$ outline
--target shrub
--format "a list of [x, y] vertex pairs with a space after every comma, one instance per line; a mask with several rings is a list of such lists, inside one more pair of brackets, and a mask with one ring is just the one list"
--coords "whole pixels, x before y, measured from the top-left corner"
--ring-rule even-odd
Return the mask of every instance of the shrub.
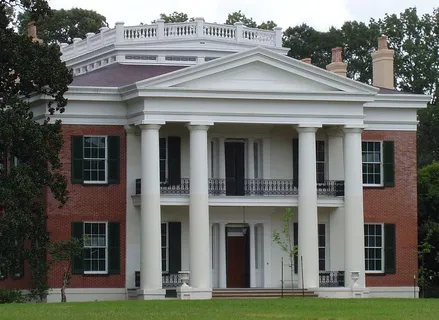
[[16, 289], [0, 288], [0, 304], [11, 303], [23, 303], [27, 301], [27, 299], [20, 290]]

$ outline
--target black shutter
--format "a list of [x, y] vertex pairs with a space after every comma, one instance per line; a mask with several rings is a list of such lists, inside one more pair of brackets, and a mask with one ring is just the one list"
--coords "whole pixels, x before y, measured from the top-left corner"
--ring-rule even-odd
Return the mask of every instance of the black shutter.
[[292, 143], [293, 153], [293, 182], [294, 186], [296, 187], [298, 186], [299, 172], [299, 159], [298, 155], [299, 149], [299, 140], [296, 138], [294, 138]]
[[84, 179], [83, 176], [83, 136], [71, 136], [71, 151], [72, 155], [71, 162], [71, 184], [83, 183]]
[[120, 274], [120, 222], [109, 222], [108, 225], [108, 274]]
[[396, 228], [395, 224], [384, 224], [384, 250], [385, 248], [384, 257], [384, 265], [385, 273], [394, 274], [396, 273]]
[[181, 269], [181, 222], [168, 222], [169, 242], [169, 274], [177, 274]]
[[120, 136], [108, 136], [108, 173], [108, 178], [107, 180], [109, 184], [120, 184]]
[[168, 137], [168, 181], [169, 185], [181, 185], [181, 138], [175, 136], [173, 137]]
[[[83, 255], [79, 256], [74, 256], [72, 259], [72, 274], [83, 274], [84, 270], [83, 259]], [[72, 222], [71, 229], [72, 234], [72, 238], [83, 240], [83, 222]]]
[[[293, 244], [294, 246], [298, 245], [298, 223], [294, 223], [293, 228]], [[294, 256], [294, 273], [298, 274], [298, 254], [297, 254], [295, 255]]]
[[4, 265], [0, 265], [0, 281], [3, 281], [7, 279], [7, 269]]
[[387, 187], [394, 187], [395, 185], [395, 170], [394, 165], [395, 167], [394, 158], [394, 141], [384, 141], [383, 144], [383, 158], [384, 182], [384, 186]]

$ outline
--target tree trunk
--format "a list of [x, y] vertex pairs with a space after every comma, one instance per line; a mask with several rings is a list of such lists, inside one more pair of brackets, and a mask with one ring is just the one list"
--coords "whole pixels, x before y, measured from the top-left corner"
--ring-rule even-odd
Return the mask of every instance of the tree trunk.
[[66, 302], [66, 295], [65, 291], [68, 283], [68, 274], [65, 272], [63, 276], [61, 291], [61, 302]]

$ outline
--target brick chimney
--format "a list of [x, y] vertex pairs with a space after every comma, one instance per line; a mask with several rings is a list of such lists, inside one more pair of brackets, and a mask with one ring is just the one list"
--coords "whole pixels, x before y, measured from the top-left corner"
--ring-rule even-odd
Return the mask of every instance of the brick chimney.
[[372, 53], [373, 69], [373, 86], [394, 89], [394, 50], [388, 49], [388, 45], [387, 41], [388, 39], [386, 35], [383, 35], [378, 38], [378, 50]]
[[326, 66], [326, 69], [331, 72], [333, 72], [339, 75], [346, 77], [347, 71], [347, 64], [343, 62], [342, 57], [342, 47], [337, 47], [332, 49], [332, 62]]
[[39, 39], [38, 40], [37, 31], [36, 25], [34, 20], [33, 22], [33, 20], [28, 23], [27, 28], [28, 37], [31, 37], [33, 42], [41, 42], [39, 43], [43, 42]]

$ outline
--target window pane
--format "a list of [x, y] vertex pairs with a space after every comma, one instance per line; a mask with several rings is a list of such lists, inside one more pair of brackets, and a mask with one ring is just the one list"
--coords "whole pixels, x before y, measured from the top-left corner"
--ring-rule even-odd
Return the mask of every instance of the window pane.
[[98, 270], [102, 272], [105, 271], [106, 271], [105, 262], [105, 260], [99, 260], [98, 265]]
[[319, 260], [319, 271], [325, 271], [326, 267], [325, 269], [325, 260]]
[[91, 271], [91, 261], [87, 259], [84, 259], [84, 271]]
[[166, 261], [164, 260], [162, 260], [162, 271], [167, 271], [166, 265]]

